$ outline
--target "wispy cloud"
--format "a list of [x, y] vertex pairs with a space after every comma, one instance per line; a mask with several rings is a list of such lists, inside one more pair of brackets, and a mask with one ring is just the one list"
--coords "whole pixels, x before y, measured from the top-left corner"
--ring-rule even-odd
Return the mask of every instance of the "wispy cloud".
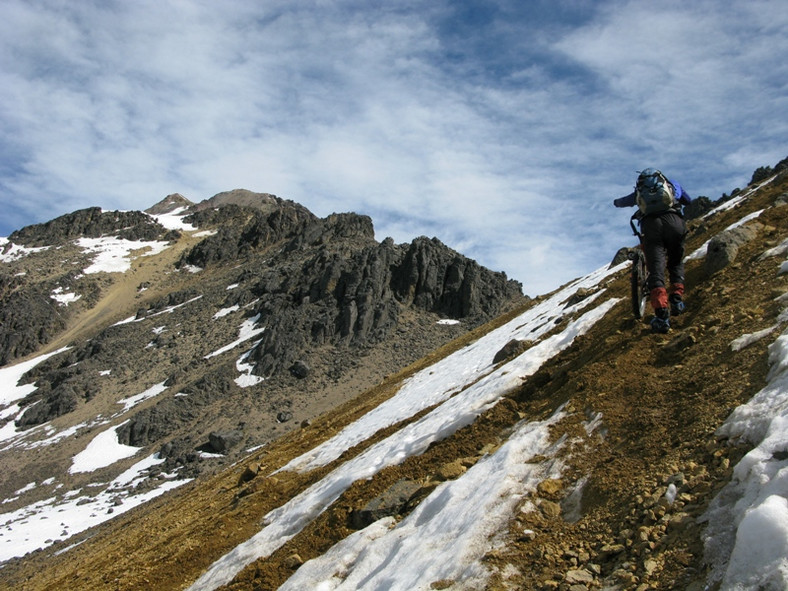
[[636, 169], [657, 165], [682, 182], [692, 194], [716, 196], [746, 182], [753, 169], [785, 157], [787, 20], [781, 1], [733, 1], [722, 10], [711, 0], [688, 3], [609, 0], [588, 6], [575, 2], [441, 2], [273, 1], [85, 2], [64, 4], [53, 0], [7, 0], [0, 8], [0, 156], [0, 234], [88, 205], [141, 210], [176, 190], [197, 201], [239, 186], [302, 202], [320, 216], [339, 210], [371, 214], [379, 236], [406, 242], [419, 234], [433, 235], [485, 265], [523, 281], [528, 294], [541, 293], [610, 260], [619, 246], [627, 243], [626, 212], [612, 211], [611, 199], [629, 190]]

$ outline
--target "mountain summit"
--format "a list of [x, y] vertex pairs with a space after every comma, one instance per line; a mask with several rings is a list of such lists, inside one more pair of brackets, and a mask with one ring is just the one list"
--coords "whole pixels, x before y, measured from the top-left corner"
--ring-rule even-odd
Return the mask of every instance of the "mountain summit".
[[[373, 241], [369, 219], [349, 213], [318, 220], [285, 201], [269, 212], [236, 204], [196, 211], [187, 217], [156, 218], [162, 232], [178, 232], [160, 252], [132, 260], [130, 270], [97, 283], [93, 301], [85, 303], [86, 270], [56, 295], [79, 312], [33, 354], [0, 370], [16, 402], [6, 402], [2, 456], [9, 473], [0, 541], [5, 563], [0, 580], [19, 589], [656, 589], [784, 589], [788, 535], [785, 480], [786, 314], [788, 303], [788, 176], [779, 165], [715, 203], [708, 201], [689, 226], [686, 313], [676, 318], [670, 335], [655, 335], [630, 313], [628, 261], [613, 263], [533, 301], [520, 297], [518, 286], [424, 237], [405, 245]], [[50, 247], [12, 245], [5, 264], [43, 265], [30, 257], [53, 255]], [[76, 404], [64, 413], [53, 392], [71, 389]], [[55, 415], [43, 421], [35, 407], [50, 408]], [[83, 397], [83, 385], [94, 385], [93, 396]], [[132, 297], [117, 285], [135, 285]]]

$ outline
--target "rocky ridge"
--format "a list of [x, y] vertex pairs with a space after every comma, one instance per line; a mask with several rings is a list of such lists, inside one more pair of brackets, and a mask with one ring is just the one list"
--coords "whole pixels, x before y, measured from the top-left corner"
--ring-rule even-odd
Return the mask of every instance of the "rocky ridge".
[[[519, 284], [482, 267], [434, 239], [420, 238], [409, 244], [377, 243], [370, 218], [355, 214], [335, 214], [321, 220], [299, 204], [269, 195], [236, 189], [195, 205], [176, 193], [144, 212], [110, 212], [89, 208], [13, 232], [4, 250], [23, 253], [5, 260], [0, 270], [0, 360], [5, 365], [30, 355], [69, 347], [33, 368], [19, 383], [35, 385], [35, 390], [19, 401], [19, 411], [0, 420], [0, 426], [12, 424], [30, 445], [45, 434], [38, 427], [49, 425], [86, 432], [99, 416], [125, 418], [117, 434], [123, 444], [162, 452], [168, 461], [160, 468], [191, 477], [236, 459], [245, 447], [260, 445], [354, 395], [450, 339], [477, 326], [523, 298]], [[68, 471], [66, 452], [51, 445], [34, 467], [18, 447], [0, 452], [8, 467], [0, 492], [6, 498], [33, 478], [47, 480], [46, 470]], [[127, 243], [133, 263], [127, 272], [83, 272], [96, 254], [84, 248], [84, 239]], [[158, 222], [175, 213], [184, 217], [173, 230]], [[243, 330], [252, 331], [256, 339], [235, 343]], [[153, 389], [139, 406], [127, 401]], [[384, 361], [369, 362], [371, 353], [384, 354]], [[457, 320], [456, 325], [435, 324], [440, 318]]]

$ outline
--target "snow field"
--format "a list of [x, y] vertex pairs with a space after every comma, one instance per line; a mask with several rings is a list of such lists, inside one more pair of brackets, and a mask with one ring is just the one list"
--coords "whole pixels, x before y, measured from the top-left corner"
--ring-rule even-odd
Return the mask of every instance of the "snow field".
[[140, 448], [120, 444], [118, 440], [117, 429], [129, 421], [125, 421], [114, 428], [108, 429], [94, 437], [84, 450], [73, 457], [70, 473], [91, 472], [110, 465], [120, 460], [135, 455]]
[[[362, 427], [352, 425], [322, 447], [323, 455], [309, 454], [309, 458], [318, 457], [323, 461], [375, 433], [384, 421], [397, 417], [408, 418], [423, 408], [442, 401], [434, 410], [339, 466], [321, 480], [266, 516], [264, 529], [219, 559], [190, 587], [190, 591], [208, 591], [228, 583], [241, 569], [255, 560], [269, 555], [297, 534], [332, 503], [355, 481], [371, 477], [387, 466], [399, 464], [407, 458], [424, 452], [431, 443], [445, 438], [473, 421], [540, 367], [542, 363], [570, 345], [576, 337], [586, 332], [620, 300], [606, 300], [571, 323], [562, 331], [541, 341], [510, 362], [495, 370], [491, 364], [494, 354], [512, 338], [542, 335], [555, 326], [555, 319], [565, 313], [590, 304], [600, 297], [601, 292], [564, 311], [565, 300], [581, 288], [599, 284], [603, 278], [615, 270], [604, 268], [574, 283], [497, 331], [489, 338], [480, 339], [484, 343], [458, 351], [424, 371], [404, 385], [402, 391], [389, 400], [382, 414], [377, 408], [358, 420]], [[484, 554], [480, 549], [487, 548], [487, 537], [483, 528], [477, 531], [479, 538], [458, 545], [455, 533], [448, 532], [433, 538], [438, 545], [444, 544], [442, 553], [470, 552], [469, 546], [479, 550], [476, 561]], [[441, 530], [440, 523], [447, 525], [454, 521], [435, 509], [446, 504], [434, 500], [453, 493], [441, 488], [423, 502], [432, 508], [428, 526]], [[459, 508], [452, 504], [451, 510], [471, 512], [480, 502], [470, 494], [467, 504]], [[470, 486], [464, 494], [474, 491], [490, 491], [487, 487]], [[481, 565], [470, 568], [476, 577], [481, 571]], [[455, 564], [471, 564], [460, 562], [459, 555], [453, 554]], [[458, 370], [466, 384], [456, 382]], [[395, 544], [390, 551], [398, 551], [404, 544]], [[435, 402], [424, 404], [424, 397]], [[490, 519], [494, 519], [495, 511], [490, 511]], [[396, 560], [390, 555], [387, 564]], [[399, 570], [397, 579], [405, 575]]]
[[557, 460], [528, 463], [536, 454], [550, 458], [561, 444], [549, 444], [549, 426], [564, 416], [560, 411], [546, 421], [522, 422], [508, 441], [492, 455], [481, 459], [459, 479], [443, 483], [408, 516], [395, 527], [393, 518], [386, 518], [337, 544], [332, 552], [308, 562], [280, 587], [280, 591], [299, 591], [306, 588], [324, 591], [359, 591], [385, 589], [392, 591], [407, 591], [430, 588], [431, 581], [446, 580], [483, 583], [487, 571], [481, 566], [481, 558], [494, 547], [496, 533], [506, 530], [509, 520], [526, 493], [534, 489], [542, 480], [559, 477], [562, 466]]
[[133, 241], [112, 237], [103, 237], [99, 238], [79, 238], [74, 242], [85, 251], [94, 255], [93, 263], [83, 270], [84, 275], [102, 272], [112, 273], [125, 272], [131, 268], [131, 257], [133, 251], [145, 249], [141, 256], [151, 256], [160, 253], [170, 245], [166, 242], [154, 241]]
[[96, 495], [82, 495], [80, 490], [71, 491], [59, 497], [49, 498], [12, 512], [0, 514], [0, 562], [26, 554], [77, 534], [146, 502], [170, 490], [186, 484], [190, 480], [171, 480], [163, 482], [158, 488], [131, 497], [127, 491], [136, 484], [147, 469], [163, 460], [151, 456], [140, 461], [108, 484], [97, 484], [90, 487], [106, 487]]

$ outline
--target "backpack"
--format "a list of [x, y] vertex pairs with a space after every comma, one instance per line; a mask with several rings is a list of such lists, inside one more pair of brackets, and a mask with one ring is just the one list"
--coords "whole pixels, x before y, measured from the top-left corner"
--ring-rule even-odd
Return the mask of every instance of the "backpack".
[[674, 207], [675, 203], [675, 199], [674, 188], [665, 176], [658, 170], [651, 168], [640, 171], [635, 188], [635, 198], [640, 211], [644, 215], [648, 215], [667, 211]]

